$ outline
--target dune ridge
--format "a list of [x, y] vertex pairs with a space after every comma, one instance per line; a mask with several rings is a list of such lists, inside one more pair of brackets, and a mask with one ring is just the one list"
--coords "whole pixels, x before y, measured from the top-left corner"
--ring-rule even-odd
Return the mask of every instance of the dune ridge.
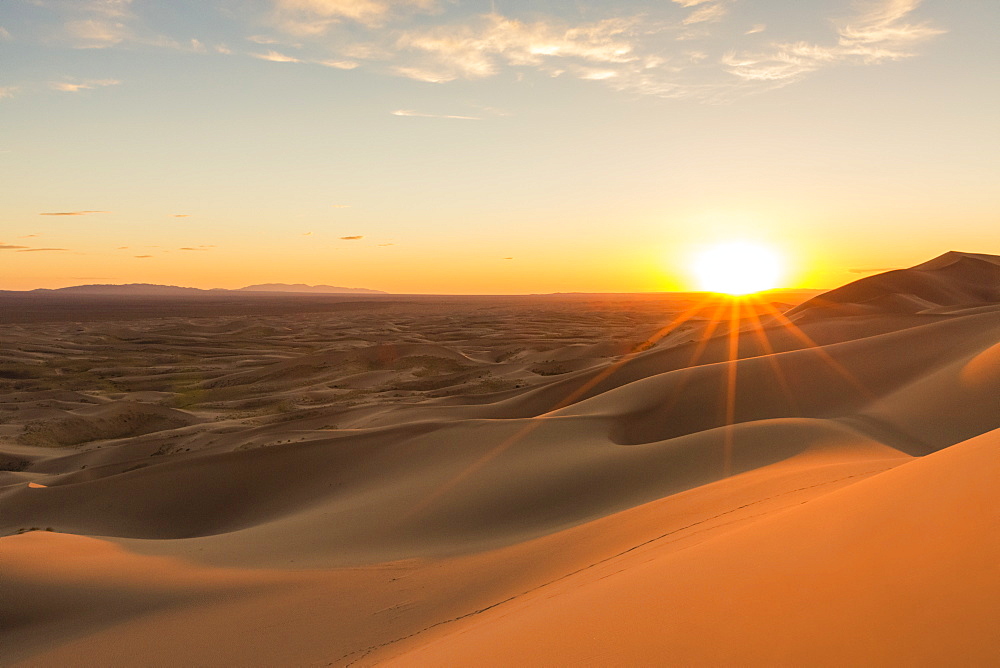
[[[399, 303], [364, 311], [4, 326], [9, 346], [0, 351], [0, 558], [9, 566], [0, 578], [0, 616], [17, 622], [0, 631], [0, 662], [104, 664], [126, 645], [151, 665], [317, 663], [372, 665], [396, 657], [401, 664], [594, 662], [627, 664], [671, 657], [679, 663], [857, 662], [867, 657], [908, 666], [922, 657], [944, 658], [928, 644], [951, 628], [973, 664], [1000, 649], [989, 629], [999, 616], [986, 597], [998, 591], [997, 502], [988, 483], [1000, 445], [1000, 257], [951, 252], [911, 269], [872, 276], [793, 306], [750, 300], [738, 306], [705, 296], [601, 300], [588, 297]], [[936, 634], [920, 635], [930, 615], [891, 607], [911, 586], [950, 614]], [[795, 617], [804, 605], [804, 582], [816, 585], [825, 612], [803, 616], [771, 647], [778, 621]], [[924, 533], [932, 531], [945, 546], [900, 577], [888, 564], [910, 560]], [[852, 621], [850, 597], [886, 639], [880, 646]], [[103, 611], [87, 604], [105, 587], [122, 600]], [[848, 554], [858, 579], [851, 584], [830, 559]], [[88, 554], [94, 577], [67, 568], [74, 554]], [[740, 592], [734, 603], [705, 604], [705, 592]], [[54, 589], [40, 564], [50, 564], [67, 589]], [[734, 578], [737, 562], [758, 575]], [[891, 631], [896, 614], [908, 632]], [[730, 626], [713, 642], [720, 619]], [[884, 542], [869, 536], [888, 526]], [[737, 603], [754, 613], [737, 618]], [[837, 644], [832, 637], [869, 640]]]

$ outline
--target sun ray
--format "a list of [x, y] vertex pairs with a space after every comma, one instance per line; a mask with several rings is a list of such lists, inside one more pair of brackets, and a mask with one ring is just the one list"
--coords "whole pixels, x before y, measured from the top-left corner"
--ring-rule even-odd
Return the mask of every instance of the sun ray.
[[768, 338], [757, 311], [758, 307], [763, 308], [762, 300], [757, 295], [751, 295], [752, 307], [748, 309], [751, 329], [757, 339], [779, 385], [786, 399], [796, 415], [802, 413], [797, 400], [792, 391], [787, 378], [781, 367], [773, 346]]
[[[605, 380], [630, 361], [696, 315], [707, 306], [711, 298], [706, 296], [692, 307], [678, 316], [672, 321], [644, 341], [637, 345], [632, 350], [617, 361], [589, 380], [580, 387], [557, 404], [547, 412], [565, 407], [573, 403], [598, 384]], [[717, 316], [713, 314], [713, 321]]]
[[723, 452], [723, 477], [729, 477], [732, 472], [732, 458], [735, 438], [734, 427], [736, 412], [736, 389], [739, 354], [739, 345], [741, 314], [741, 298], [731, 298], [728, 339], [728, 353], [725, 410], [724, 445]]
[[[621, 358], [582, 385], [542, 414], [532, 417], [522, 428], [474, 461], [450, 480], [439, 487], [404, 514], [401, 519], [409, 519], [423, 511], [456, 487], [465, 479], [540, 427], [547, 418], [545, 414], [569, 406], [641, 353], [695, 316], [708, 305], [712, 297], [706, 296], [674, 319]], [[721, 305], [712, 316], [714, 322], [721, 310]]]
[[853, 387], [860, 392], [865, 399], [873, 399], [875, 395], [848, 370], [831, 356], [824, 348], [818, 344], [779, 310], [769, 303], [762, 302], [762, 307], [776, 318], [781, 326], [805, 344], [807, 348], [813, 351], [836, 373], [843, 378]]
[[721, 316], [726, 305], [725, 301], [720, 300], [712, 314], [705, 329], [699, 336], [698, 342], [687, 364], [677, 370], [688, 370], [690, 372], [679, 375], [677, 384], [670, 396], [663, 406], [664, 411], [670, 411], [679, 399], [691, 378], [691, 370], [695, 368], [708, 344], [713, 337], [715, 331], [721, 322]]

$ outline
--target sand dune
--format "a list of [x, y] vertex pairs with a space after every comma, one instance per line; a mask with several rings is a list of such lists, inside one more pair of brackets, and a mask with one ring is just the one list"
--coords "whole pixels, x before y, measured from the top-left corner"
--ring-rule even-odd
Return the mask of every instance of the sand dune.
[[640, 665], [663, 662], [679, 665], [991, 665], [997, 658], [996, 624], [1000, 597], [1000, 513], [996, 500], [996, 474], [1000, 467], [1000, 429], [733, 530], [720, 532], [684, 550], [652, 542], [641, 552], [624, 555], [429, 635], [426, 644], [391, 661], [388, 665], [561, 665], [573, 663]]
[[865, 278], [813, 298], [791, 310], [789, 315], [800, 317], [808, 312], [810, 317], [828, 317], [832, 315], [851, 315], [868, 312], [887, 313], [905, 313], [916, 312], [935, 307], [953, 307], [1000, 301], [1000, 261], [997, 256], [969, 253], [949, 252], [929, 261], [908, 269], [895, 270]]
[[1000, 652], [996, 638], [1000, 509], [992, 490], [1000, 447], [1000, 257], [950, 252], [918, 267], [866, 278], [792, 307], [698, 296], [405, 299], [366, 309], [215, 315], [178, 302], [163, 319], [103, 319], [87, 322], [5, 324], [0, 362], [0, 619], [0, 662], [30, 665], [189, 664], [234, 665], [372, 664], [392, 659], [404, 665], [698, 664], [913, 663], [987, 663]]

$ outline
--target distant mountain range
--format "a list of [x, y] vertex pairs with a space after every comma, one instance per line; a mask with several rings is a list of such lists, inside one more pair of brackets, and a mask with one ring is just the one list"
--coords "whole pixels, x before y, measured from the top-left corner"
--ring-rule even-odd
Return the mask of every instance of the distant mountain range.
[[238, 289], [242, 291], [267, 292], [319, 293], [355, 293], [378, 294], [388, 294], [383, 291], [365, 288], [353, 288], [325, 285], [317, 285], [272, 283], [270, 284], [264, 284], [252, 285]]
[[97, 284], [74, 286], [55, 289], [37, 289], [29, 292], [36, 293], [83, 294], [104, 295], [143, 295], [188, 296], [206, 295], [233, 292], [319, 294], [389, 294], [383, 291], [364, 288], [351, 288], [325, 285], [287, 284], [278, 283], [253, 285], [235, 290], [221, 289], [204, 289], [175, 286], [139, 283], [132, 284]]

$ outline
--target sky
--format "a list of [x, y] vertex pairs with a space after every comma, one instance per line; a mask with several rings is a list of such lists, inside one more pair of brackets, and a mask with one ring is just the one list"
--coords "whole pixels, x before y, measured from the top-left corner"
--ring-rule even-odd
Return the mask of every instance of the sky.
[[146, 283], [229, 288], [268, 282], [323, 284], [409, 293], [627, 292], [694, 289], [691, 260], [716, 242], [745, 241], [769, 246], [784, 257], [784, 287], [831, 288], [877, 271], [913, 265], [950, 250], [1000, 254], [1000, 42], [994, 37], [1000, 9], [997, 0], [663, 0], [651, 2], [455, 0], [0, 0], [0, 289], [52, 288], [89, 283]]

